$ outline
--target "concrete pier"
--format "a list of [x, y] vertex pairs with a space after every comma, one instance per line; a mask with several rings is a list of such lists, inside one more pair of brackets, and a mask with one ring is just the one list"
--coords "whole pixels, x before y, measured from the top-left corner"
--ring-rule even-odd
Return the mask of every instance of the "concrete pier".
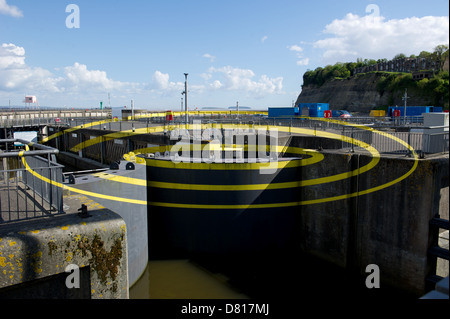
[[128, 283], [126, 226], [122, 218], [115, 213], [98, 205], [93, 205], [92, 201], [86, 218], [80, 216], [76, 211], [86, 199], [74, 197], [66, 198], [65, 205], [71, 213], [29, 221], [0, 225], [0, 299], [107, 299], [118, 298], [125, 299], [129, 298]]

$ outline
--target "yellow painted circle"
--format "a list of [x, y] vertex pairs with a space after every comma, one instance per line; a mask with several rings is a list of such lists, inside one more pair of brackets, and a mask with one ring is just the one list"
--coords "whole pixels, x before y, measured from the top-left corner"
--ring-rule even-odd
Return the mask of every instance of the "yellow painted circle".
[[[298, 206], [329, 202], [350, 198], [375, 192], [391, 186], [409, 177], [416, 170], [418, 163], [418, 156], [413, 148], [401, 139], [384, 132], [379, 131], [369, 127], [327, 119], [311, 118], [312, 120], [334, 122], [338, 124], [366, 130], [386, 137], [406, 147], [414, 157], [414, 164], [408, 172], [396, 179], [389, 182], [363, 191], [320, 199], [287, 203], [252, 205], [191, 205], [149, 202], [140, 200], [135, 200], [91, 192], [78, 189], [50, 180], [32, 170], [23, 156], [22, 160], [27, 170], [40, 179], [55, 186], [88, 196], [142, 205], [148, 204], [167, 207], [203, 208], [228, 209], [261, 208]], [[379, 163], [380, 154], [375, 148], [361, 141], [341, 135], [323, 131], [292, 127], [260, 125], [255, 125], [251, 128], [270, 130], [276, 129], [282, 132], [311, 135], [339, 140], [362, 147], [372, 155], [371, 162], [357, 170], [331, 176], [308, 180], [289, 183], [278, 183], [285, 185], [269, 184], [269, 188], [279, 188], [300, 187], [323, 184], [337, 181], [356, 176], [372, 169]], [[86, 141], [71, 149], [75, 152], [104, 141], [138, 135], [162, 132], [166, 129], [183, 128], [192, 129], [194, 125], [173, 125], [169, 127], [165, 126], [152, 127], [112, 133]], [[147, 186], [147, 181], [111, 175], [111, 178], [103, 177], [112, 181], [130, 183], [141, 186]], [[201, 169], [203, 165], [208, 165], [210, 170], [214, 165], [216, 169], [224, 169], [222, 165], [227, 164], [183, 163], [192, 169]], [[200, 189], [207, 186], [209, 190], [225, 190], [226, 185], [197, 185], [192, 189]], [[311, 165], [323, 159], [323, 153], [319, 155], [312, 153], [312, 157], [307, 159], [311, 161], [299, 165]], [[83, 128], [79, 126], [55, 134], [44, 140], [46, 142], [65, 133], [73, 132]], [[152, 186], [167, 188], [173, 188], [175, 185], [168, 183], [150, 182], [156, 183]], [[109, 122], [111, 120], [89, 123], [83, 126], [85, 128]], [[242, 185], [248, 189], [257, 189], [268, 185]], [[215, 127], [234, 128], [238, 125], [228, 125], [215, 124]], [[257, 165], [249, 169], [260, 169], [262, 165]], [[184, 188], [182, 184], [178, 189], [191, 189], [193, 188]], [[250, 127], [247, 125], [239, 125], [241, 127]], [[207, 124], [201, 127], [212, 127]], [[233, 189], [239, 190], [234, 184]], [[176, 164], [171, 163], [172, 167]]]

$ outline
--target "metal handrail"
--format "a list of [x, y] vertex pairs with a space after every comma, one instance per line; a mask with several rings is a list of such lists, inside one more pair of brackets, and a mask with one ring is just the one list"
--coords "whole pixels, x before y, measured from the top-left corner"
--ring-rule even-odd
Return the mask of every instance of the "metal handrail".
[[[0, 201], [4, 202], [0, 210], [0, 224], [7, 222], [13, 222], [26, 219], [43, 217], [63, 213], [63, 193], [62, 189], [54, 184], [63, 181], [62, 171], [64, 166], [58, 164], [50, 159], [60, 151], [47, 146], [32, 143], [19, 139], [5, 139], [0, 141], [0, 144], [5, 144], [6, 152], [0, 153], [0, 165], [4, 165], [2, 170], [0, 166], [0, 181], [2, 185], [2, 191]], [[25, 151], [12, 151], [8, 150], [8, 143], [18, 142], [39, 150]], [[24, 167], [21, 158], [26, 158], [27, 167]], [[50, 183], [45, 181], [50, 179]]]

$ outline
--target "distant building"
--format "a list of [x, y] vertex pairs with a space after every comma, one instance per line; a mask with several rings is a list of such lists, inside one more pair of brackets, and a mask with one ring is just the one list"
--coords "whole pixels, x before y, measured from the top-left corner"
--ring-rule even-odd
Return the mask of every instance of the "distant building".
[[[433, 72], [439, 71], [439, 63], [433, 59], [429, 58], [402, 58], [389, 61], [386, 61], [372, 65], [359, 67], [354, 69], [353, 75], [375, 71], [395, 72], [418, 73], [417, 78], [421, 78], [428, 77], [432, 76]], [[448, 57], [444, 66], [448, 69]]]
[[412, 75], [413, 80], [417, 81], [421, 80], [425, 78], [429, 78], [428, 79], [433, 77], [433, 72], [431, 71], [424, 71], [420, 72], [413, 72]]

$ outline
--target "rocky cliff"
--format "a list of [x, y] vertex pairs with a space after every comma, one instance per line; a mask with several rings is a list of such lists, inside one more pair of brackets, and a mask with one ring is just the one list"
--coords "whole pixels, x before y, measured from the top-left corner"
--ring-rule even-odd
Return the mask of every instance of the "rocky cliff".
[[[325, 82], [322, 86], [312, 85], [303, 86], [302, 91], [297, 100], [296, 105], [299, 103], [330, 103], [330, 109], [344, 109], [353, 112], [369, 113], [371, 109], [395, 105], [404, 105], [402, 98], [405, 89], [393, 92], [385, 91], [380, 93], [377, 89], [377, 85], [384, 74], [375, 72], [371, 73], [362, 74], [344, 79], [335, 79]], [[434, 105], [433, 99], [417, 90], [408, 90], [408, 105]]]

